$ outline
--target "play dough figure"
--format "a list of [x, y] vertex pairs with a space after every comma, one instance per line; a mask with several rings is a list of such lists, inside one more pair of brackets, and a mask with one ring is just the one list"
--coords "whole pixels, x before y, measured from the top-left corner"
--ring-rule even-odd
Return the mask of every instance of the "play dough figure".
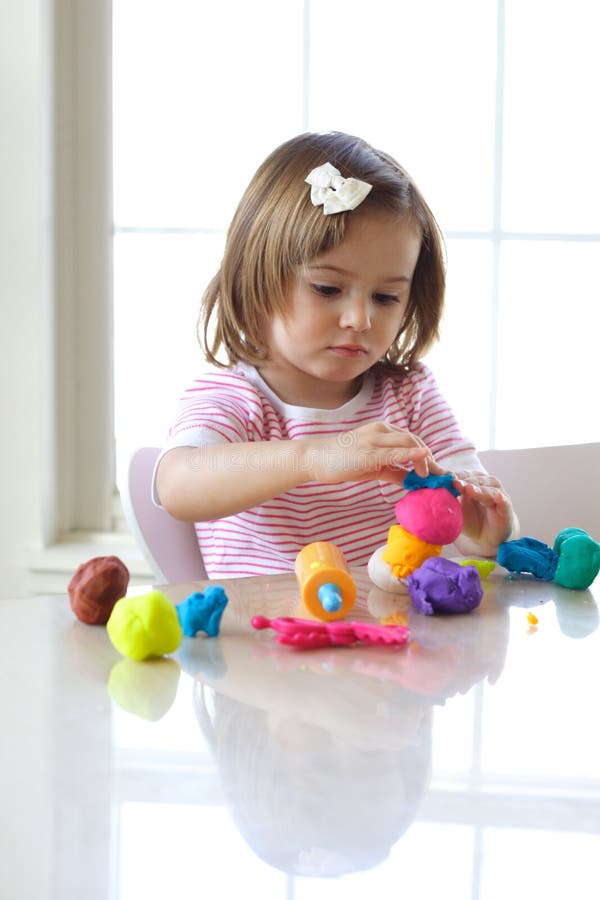
[[202, 592], [198, 591], [191, 594], [180, 604], [175, 609], [184, 635], [188, 637], [194, 637], [200, 632], [205, 634], [209, 637], [216, 637], [219, 633], [221, 619], [228, 601], [225, 591], [221, 586], [212, 585], [205, 588]]
[[380, 589], [396, 592], [407, 592], [405, 579], [428, 559], [440, 555], [444, 545], [451, 544], [461, 533], [463, 522], [462, 511], [457, 492], [452, 484], [453, 474], [420, 476], [411, 471], [402, 484], [408, 493], [396, 503], [395, 512], [398, 524], [390, 526], [387, 544], [375, 551], [369, 562], [368, 570], [370, 578]]

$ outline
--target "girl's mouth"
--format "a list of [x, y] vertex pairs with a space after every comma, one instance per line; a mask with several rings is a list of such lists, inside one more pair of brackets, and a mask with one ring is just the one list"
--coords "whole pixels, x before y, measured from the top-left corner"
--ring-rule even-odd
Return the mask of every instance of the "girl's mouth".
[[350, 344], [345, 345], [330, 346], [330, 351], [337, 355], [347, 358], [357, 358], [366, 354], [368, 350], [360, 345]]

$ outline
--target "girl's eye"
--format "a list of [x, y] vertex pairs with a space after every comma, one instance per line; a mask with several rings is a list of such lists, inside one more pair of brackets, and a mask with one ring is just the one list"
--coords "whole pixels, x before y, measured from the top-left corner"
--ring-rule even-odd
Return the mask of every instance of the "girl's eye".
[[329, 297], [334, 296], [339, 292], [339, 288], [330, 285], [312, 284], [311, 286], [314, 291], [318, 294], [322, 296]]
[[379, 294], [372, 295], [375, 301], [384, 305], [399, 302], [399, 299], [397, 295], [383, 294]]

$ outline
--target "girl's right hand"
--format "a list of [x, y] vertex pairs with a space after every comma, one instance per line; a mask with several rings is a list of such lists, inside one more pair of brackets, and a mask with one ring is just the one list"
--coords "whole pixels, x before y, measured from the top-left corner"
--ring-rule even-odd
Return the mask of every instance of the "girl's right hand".
[[347, 481], [377, 480], [401, 484], [409, 469], [406, 464], [411, 463], [418, 475], [425, 478], [429, 472], [429, 463], [432, 459], [431, 451], [420, 438], [409, 432], [394, 427], [384, 422], [375, 422], [324, 439], [307, 441], [305, 463], [311, 473], [311, 480], [326, 483], [337, 483]]

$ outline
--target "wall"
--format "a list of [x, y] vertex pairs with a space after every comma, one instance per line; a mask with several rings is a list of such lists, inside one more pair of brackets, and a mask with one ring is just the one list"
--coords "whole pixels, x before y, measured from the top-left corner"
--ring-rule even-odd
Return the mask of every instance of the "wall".
[[[42, 270], [42, 107], [43, 59], [42, 44], [44, 0], [4, 0], [0, 5], [0, 248], [0, 308], [3, 315], [0, 330], [0, 409], [4, 430], [0, 444], [0, 599], [23, 592], [26, 580], [22, 563], [24, 546], [38, 540], [41, 529], [39, 496], [41, 491], [40, 372], [40, 329], [43, 285]], [[52, 863], [45, 848], [33, 848], [34, 854], [27, 852], [22, 833], [32, 819], [40, 821], [40, 828], [52, 828], [51, 792], [42, 749], [47, 739], [49, 686], [41, 676], [48, 670], [41, 643], [38, 665], [27, 664], [27, 653], [24, 647], [24, 664], [19, 671], [2, 673], [9, 679], [17, 679], [13, 705], [4, 712], [9, 722], [19, 715], [24, 721], [30, 740], [18, 748], [21, 755], [17, 761], [10, 733], [3, 738], [0, 764], [3, 774], [22, 783], [21, 807], [5, 810], [5, 826], [1, 830], [0, 884], [17, 886], [20, 900], [34, 900], [44, 895], [52, 874]], [[9, 635], [9, 640], [26, 640], [26, 635]], [[27, 708], [18, 701], [26, 696]]]
[[25, 573], [21, 568], [24, 546], [38, 541], [41, 533], [40, 504], [41, 478], [40, 329], [44, 283], [42, 273], [43, 200], [41, 170], [42, 166], [43, 126], [42, 100], [44, 55], [42, 45], [44, 3], [37, 0], [5, 0], [0, 6], [0, 218], [0, 307], [2, 314], [0, 333], [0, 408], [4, 430], [0, 447], [0, 598], [23, 591]]

